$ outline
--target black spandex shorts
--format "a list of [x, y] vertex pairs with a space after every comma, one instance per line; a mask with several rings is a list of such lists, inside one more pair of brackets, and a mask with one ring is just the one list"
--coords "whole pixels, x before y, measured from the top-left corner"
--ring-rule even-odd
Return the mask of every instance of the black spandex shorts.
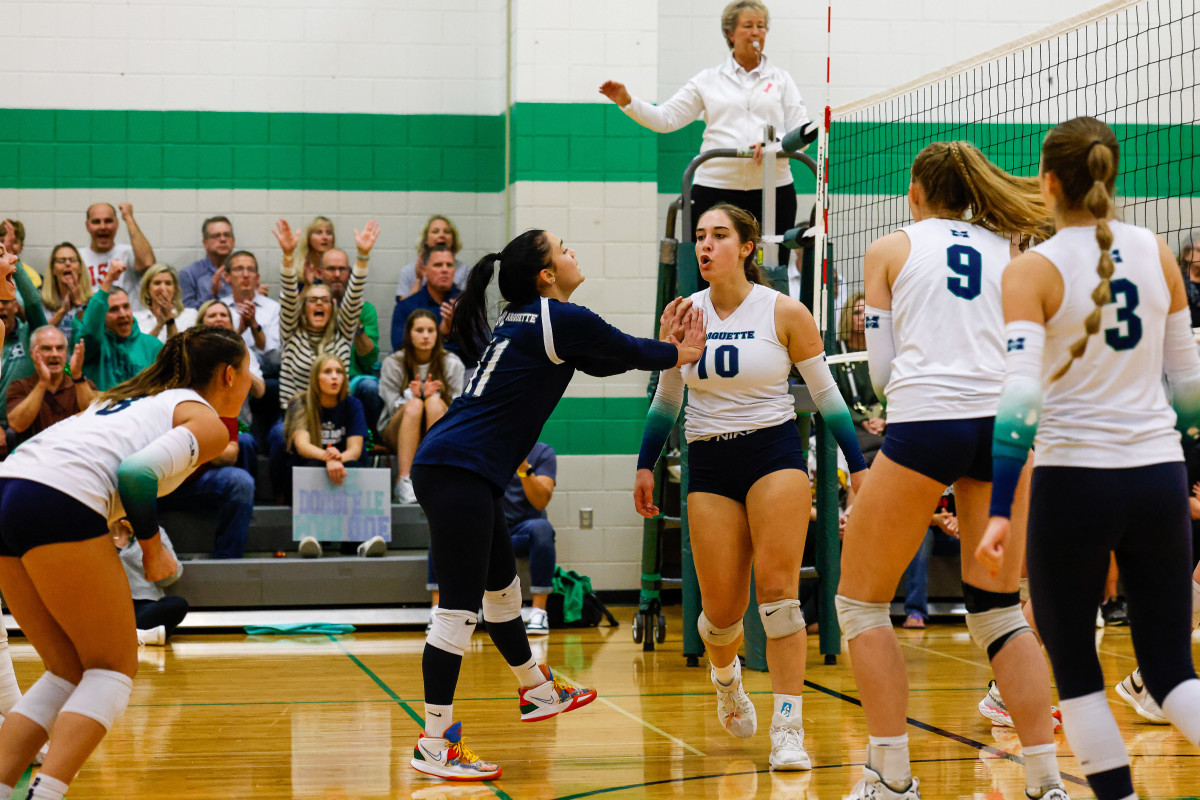
[[756, 481], [773, 472], [786, 469], [796, 469], [807, 472], [801, 441], [795, 421], [789, 421], [776, 426], [743, 433], [727, 434], [694, 442], [689, 445], [689, 476], [688, 491], [718, 494], [744, 504], [749, 490]]
[[16, 478], [0, 478], [0, 556], [20, 557], [37, 546], [56, 543], [85, 541], [107, 533], [108, 527], [106, 518], [69, 495], [42, 483]]
[[888, 423], [881, 452], [894, 462], [946, 485], [950, 485], [960, 478], [965, 477], [984, 482], [992, 482], [992, 441], [995, 417]]

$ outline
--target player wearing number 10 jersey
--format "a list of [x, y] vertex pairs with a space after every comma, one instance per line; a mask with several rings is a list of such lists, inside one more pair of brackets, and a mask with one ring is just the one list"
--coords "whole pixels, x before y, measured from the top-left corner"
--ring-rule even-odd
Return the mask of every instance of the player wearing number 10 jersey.
[[[415, 746], [411, 765], [422, 773], [453, 780], [486, 780], [500, 776], [502, 768], [479, 758], [463, 744], [461, 724], [453, 722], [453, 699], [464, 651], [469, 645], [481, 605], [489, 634], [519, 680], [521, 720], [543, 720], [592, 702], [596, 691], [575, 687], [533, 659], [521, 615], [521, 586], [501, 501], [505, 486], [530, 450], [577, 369], [596, 376], [614, 375], [632, 369], [663, 369], [697, 360], [703, 347], [703, 324], [682, 300], [672, 303], [664, 317], [663, 341], [634, 338], [614, 328], [587, 309], [567, 301], [584, 279], [573, 252], [553, 233], [533, 229], [517, 237], [498, 254], [486, 255], [473, 269], [455, 310], [452, 330], [469, 356], [476, 357], [480, 342], [490, 339], [472, 378], [446, 414], [430, 428], [415, 456], [412, 478], [417, 498], [429, 520], [432, 554], [441, 594], [422, 655], [426, 728]], [[501, 294], [508, 304], [492, 332], [487, 325], [486, 290], [497, 270]]]
[[[934, 142], [919, 152], [913, 163], [907, 200], [915, 223], [871, 243], [864, 260], [867, 350], [872, 383], [889, 408], [885, 442], [850, 513], [843, 545], [841, 580], [836, 600], [840, 623], [847, 639], [870, 737], [863, 777], [851, 798], [920, 798], [918, 781], [911, 774], [906, 729], [907, 683], [904, 660], [889, 617], [889, 604], [902, 573], [918, 549], [946, 485], [954, 485], [964, 551], [970, 552], [983, 536], [991, 490], [991, 439], [1004, 371], [1003, 327], [1000, 300], [1000, 277], [1016, 248], [1008, 244], [1015, 235], [1041, 235], [1050, 218], [1033, 179], [1010, 176], [967, 142]], [[1022, 743], [1029, 797], [1065, 799], [1056, 763], [1049, 677], [1037, 640], [1026, 623], [1019, 604], [1020, 558], [1015, 558], [996, 576], [971, 559], [963, 558], [962, 571], [968, 630], [988, 655]]]

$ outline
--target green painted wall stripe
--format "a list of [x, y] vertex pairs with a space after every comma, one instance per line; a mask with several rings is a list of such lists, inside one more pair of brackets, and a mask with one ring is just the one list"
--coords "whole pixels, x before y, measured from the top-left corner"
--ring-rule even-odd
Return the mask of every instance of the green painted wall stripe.
[[[207, 188], [408, 191], [500, 192], [504, 190], [504, 115], [395, 115], [253, 112], [0, 109], [0, 188]], [[516, 181], [590, 181], [655, 182], [660, 193], [678, 194], [681, 174], [700, 147], [703, 122], [663, 136], [642, 128], [609, 103], [516, 103], [512, 109], [511, 180]], [[831, 148], [831, 188], [835, 194], [903, 194], [912, 158], [928, 142], [952, 136], [973, 141], [1001, 166], [1021, 174], [1034, 174], [1046, 125], [835, 122]], [[1123, 152], [1119, 190], [1122, 195], [1148, 197], [1196, 196], [1200, 191], [1200, 126], [1117, 125]], [[803, 164], [791, 162], [798, 193], [814, 192], [813, 175]]]
[[641, 445], [642, 431], [650, 401], [642, 397], [621, 398], [564, 398], [545, 425], [540, 440], [552, 446], [558, 455], [608, 455], [637, 454]]
[[115, 187], [179, 189], [212, 188], [334, 190], [498, 192], [504, 190], [504, 123], [502, 115], [392, 115], [181, 111], [143, 111], [0, 109], [0, 186], [15, 188], [72, 188]]
[[[1030, 125], [977, 123], [965, 124], [899, 122], [885, 123], [857, 122], [835, 122], [831, 132], [830, 181], [832, 194], [903, 195], [907, 190], [911, 162], [920, 149], [931, 142], [953, 138], [974, 142], [994, 163], [1015, 174], [1031, 176], [1037, 174], [1041, 144], [1051, 124]], [[1200, 125], [1112, 125], [1121, 147], [1121, 167], [1117, 185], [1118, 195], [1135, 197], [1200, 197]]]

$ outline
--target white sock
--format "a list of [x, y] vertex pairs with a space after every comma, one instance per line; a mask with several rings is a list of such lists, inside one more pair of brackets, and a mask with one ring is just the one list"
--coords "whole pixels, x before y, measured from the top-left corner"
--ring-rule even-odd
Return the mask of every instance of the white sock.
[[[20, 698], [22, 694], [16, 678], [9, 646], [7, 634], [2, 624], [0, 624], [0, 662], [0, 713], [7, 715]], [[4, 800], [1, 795], [0, 800]]]
[[520, 683], [522, 688], [529, 688], [543, 684], [549, 679], [543, 670], [537, 663], [535, 657], [531, 657], [525, 664], [510, 667]]
[[909, 754], [909, 741], [908, 734], [894, 737], [882, 737], [870, 736], [867, 752], [867, 765], [878, 774], [893, 791], [902, 792], [911, 785], [912, 778]]
[[1069, 743], [1085, 775], [1089, 775], [1123, 767], [1129, 767], [1129, 757], [1119, 729], [1108, 703], [1105, 692], [1101, 690], [1093, 693], [1059, 701], [1063, 714], [1063, 727]]
[[34, 779], [30, 789], [29, 800], [62, 800], [68, 788], [68, 784], [40, 772]]
[[738, 661], [736, 655], [734, 660], [729, 664], [724, 667], [719, 667], [714, 664], [712, 666], [713, 672], [717, 680], [722, 684], [726, 686], [730, 685], [736, 678], [738, 674]]
[[1193, 610], [1193, 628], [1200, 626], [1200, 584], [1193, 580], [1192, 583]]
[[792, 727], [802, 727], [802, 696], [794, 695], [775, 693], [774, 698], [774, 704], [772, 724], [788, 724]]
[[14, 788], [0, 783], [0, 800], [11, 800]]
[[1162, 704], [1163, 713], [1184, 736], [1194, 744], [1200, 744], [1200, 680], [1192, 678], [1179, 684], [1167, 695]]
[[453, 723], [452, 710], [454, 705], [437, 705], [424, 703], [425, 715], [425, 733], [427, 737], [442, 738], [444, 733]]
[[1048, 744], [1025, 747], [1022, 748], [1025, 765], [1027, 793], [1039, 792], [1051, 787], [1063, 785], [1057, 763], [1056, 752], [1057, 748], [1054, 742]]

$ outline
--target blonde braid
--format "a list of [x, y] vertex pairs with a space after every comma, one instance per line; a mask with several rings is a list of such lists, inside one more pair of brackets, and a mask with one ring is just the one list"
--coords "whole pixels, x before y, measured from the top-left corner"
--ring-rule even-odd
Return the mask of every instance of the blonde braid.
[[1116, 268], [1110, 253], [1114, 238], [1108, 220], [1112, 210], [1112, 198], [1107, 188], [1114, 165], [1111, 151], [1097, 141], [1093, 141], [1087, 153], [1087, 168], [1094, 181], [1084, 200], [1084, 205], [1096, 220], [1095, 236], [1101, 252], [1097, 268], [1100, 282], [1090, 296], [1096, 306], [1085, 319], [1085, 334], [1069, 347], [1070, 359], [1051, 376], [1052, 383], [1065, 375], [1073, 363], [1084, 354], [1090, 337], [1099, 331], [1103, 306], [1111, 302], [1111, 279]]
[[973, 207], [977, 216], [980, 212], [980, 201], [978, 193], [974, 183], [967, 168], [957, 141], [951, 141], [949, 147], [957, 168], [967, 185], [972, 197]]

